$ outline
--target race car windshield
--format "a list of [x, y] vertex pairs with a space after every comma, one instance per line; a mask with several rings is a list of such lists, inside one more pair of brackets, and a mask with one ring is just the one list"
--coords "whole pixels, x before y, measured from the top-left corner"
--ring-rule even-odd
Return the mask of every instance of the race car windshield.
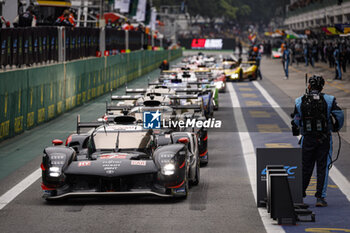
[[150, 142], [151, 138], [150, 134], [147, 132], [120, 132], [119, 138], [117, 146], [117, 149], [146, 149]]
[[98, 132], [94, 135], [94, 139], [95, 149], [98, 150], [105, 150], [126, 149], [143, 149], [147, 148], [151, 138], [149, 133], [147, 132]]
[[116, 144], [119, 132], [98, 132], [94, 135], [93, 139], [94, 139], [95, 148], [98, 150], [112, 150], [116, 149]]

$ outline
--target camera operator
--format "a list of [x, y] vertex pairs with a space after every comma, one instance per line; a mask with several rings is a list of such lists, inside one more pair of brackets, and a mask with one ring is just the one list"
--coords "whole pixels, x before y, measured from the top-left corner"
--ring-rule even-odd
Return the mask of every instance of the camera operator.
[[[293, 133], [294, 137], [299, 135], [299, 128], [302, 135], [301, 141], [302, 151], [303, 197], [306, 197], [306, 190], [309, 184], [315, 164], [317, 164], [317, 191], [314, 196], [317, 198], [316, 205], [318, 207], [326, 207], [327, 203], [325, 199], [328, 180], [329, 165], [332, 161], [332, 137], [331, 132], [337, 132], [342, 128], [344, 120], [344, 115], [343, 111], [337, 104], [335, 97], [327, 94], [321, 93], [325, 82], [322, 76], [313, 75], [308, 82], [307, 93], [295, 100], [295, 107], [293, 115], [294, 118], [292, 122]], [[333, 117], [335, 121], [333, 123]]]

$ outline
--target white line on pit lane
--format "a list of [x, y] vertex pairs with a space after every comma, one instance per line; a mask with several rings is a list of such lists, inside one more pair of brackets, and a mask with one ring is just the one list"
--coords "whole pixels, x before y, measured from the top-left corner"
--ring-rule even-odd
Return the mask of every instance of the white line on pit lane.
[[[339, 188], [349, 201], [350, 201], [350, 183], [344, 175], [337, 169], [335, 165], [334, 164], [331, 170], [330, 169], [329, 175], [330, 177], [333, 181]], [[269, 94], [258, 82], [254, 81], [253, 83], [254, 85], [261, 93], [268, 102], [276, 111], [285, 123], [291, 128], [291, 119], [282, 109], [278, 104]]]
[[21, 193], [30, 186], [41, 177], [41, 169], [39, 168], [32, 173], [16, 185], [0, 197], [0, 210], [2, 209], [13, 200]]
[[[256, 203], [256, 156], [254, 146], [248, 131], [247, 128], [237, 95], [232, 84], [227, 85], [230, 94], [233, 110], [234, 118], [236, 123], [237, 129], [240, 139], [244, 158], [247, 169], [250, 182], [254, 197]], [[276, 221], [272, 220], [266, 210], [261, 208], [258, 208], [259, 213], [266, 231], [266, 232], [271, 233], [281, 233], [285, 232], [281, 226], [277, 225]]]

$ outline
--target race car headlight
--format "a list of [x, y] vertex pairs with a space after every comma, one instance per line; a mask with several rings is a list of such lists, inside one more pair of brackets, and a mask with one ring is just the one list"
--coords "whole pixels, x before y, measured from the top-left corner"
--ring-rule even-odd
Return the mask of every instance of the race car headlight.
[[59, 177], [60, 175], [60, 173], [58, 172], [51, 172], [48, 174], [52, 177]]
[[58, 167], [50, 167], [49, 170], [49, 176], [54, 177], [59, 177], [61, 175], [60, 168]]
[[60, 168], [58, 167], [50, 167], [49, 170], [51, 172], [59, 172], [60, 170]]
[[238, 74], [236, 73], [235, 73], [231, 75], [232, 80], [233, 79], [237, 79], [238, 78]]
[[175, 172], [175, 165], [171, 163], [168, 163], [170, 164], [165, 164], [167, 165], [163, 166], [162, 170], [162, 174], [167, 175], [173, 175]]

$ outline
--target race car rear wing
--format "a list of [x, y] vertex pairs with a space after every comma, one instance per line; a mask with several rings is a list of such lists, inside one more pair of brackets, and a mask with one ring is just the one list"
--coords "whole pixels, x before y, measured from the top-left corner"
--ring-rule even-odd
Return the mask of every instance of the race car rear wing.
[[[201, 105], [198, 105], [195, 104], [191, 105], [164, 105], [152, 106], [156, 108], [158, 107], [162, 107], [167, 106], [175, 110], [182, 110], [180, 109], [187, 110], [201, 110]], [[116, 111], [120, 110], [121, 111], [126, 111], [130, 110], [135, 107], [144, 107], [143, 105], [139, 106], [122, 106], [110, 105], [106, 105], [106, 112], [115, 110]]]
[[195, 110], [199, 111], [201, 110], [201, 106], [199, 105], [171, 105], [170, 107], [174, 109], [175, 110]]
[[208, 81], [200, 81], [196, 82], [186, 82], [187, 84], [192, 85], [197, 85], [210, 84], [210, 82]]
[[147, 92], [147, 89], [141, 88], [134, 89], [130, 89], [126, 88], [125, 92], [127, 93], [125, 94], [134, 94], [138, 93], [143, 94]]
[[125, 100], [138, 100], [138, 99], [143, 97], [142, 95], [138, 95], [132, 96], [125, 95], [121, 96], [113, 95], [111, 97], [112, 102], [114, 100], [120, 101]]
[[130, 106], [124, 105], [120, 106], [114, 105], [106, 105], [106, 109], [107, 113], [109, 111], [127, 111], [134, 107], [136, 106]]
[[197, 99], [199, 98], [198, 95], [168, 95], [167, 97], [174, 100], [179, 99]]
[[178, 93], [186, 93], [195, 92], [199, 93], [197, 92], [201, 92], [204, 90], [201, 88], [175, 88], [175, 92]]
[[180, 72], [177, 70], [164, 70], [160, 72], [162, 73], [160, 74], [176, 74]]
[[104, 122], [81, 122], [80, 119], [80, 115], [77, 115], [77, 134], [80, 134], [80, 129], [83, 128], [96, 128], [104, 124], [102, 123]]
[[254, 61], [242, 61], [241, 64], [255, 64], [258, 62]]

